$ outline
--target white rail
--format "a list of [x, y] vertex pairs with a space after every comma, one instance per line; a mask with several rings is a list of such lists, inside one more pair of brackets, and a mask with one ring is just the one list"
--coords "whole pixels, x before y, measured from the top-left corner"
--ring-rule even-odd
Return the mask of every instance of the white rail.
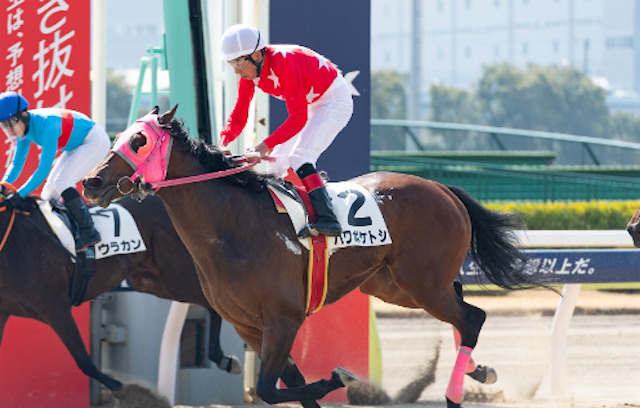
[[[566, 230], [562, 231], [548, 230], [532, 230], [530, 231], [519, 231], [517, 235], [522, 247], [529, 248], [633, 248], [633, 241], [625, 230]], [[557, 399], [563, 399], [567, 397], [567, 360], [566, 356], [568, 328], [576, 306], [581, 286], [580, 284], [573, 283], [564, 285], [561, 298], [556, 309], [551, 327], [551, 343], [549, 365], [551, 396]]]

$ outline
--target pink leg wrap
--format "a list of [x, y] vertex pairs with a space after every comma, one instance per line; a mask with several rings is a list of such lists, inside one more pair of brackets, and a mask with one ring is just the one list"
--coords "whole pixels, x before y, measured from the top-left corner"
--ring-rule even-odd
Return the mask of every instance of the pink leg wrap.
[[[460, 346], [461, 342], [461, 336], [458, 330], [454, 328], [453, 327], [454, 341], [455, 345], [455, 349], [458, 350]], [[476, 371], [475, 370], [477, 366], [472, 356], [470, 358], [466, 368], [465, 373], [470, 373], [474, 371]]]
[[446, 397], [451, 401], [459, 405], [462, 402], [464, 395], [463, 385], [464, 381], [465, 370], [470, 359], [473, 349], [465, 346], [461, 346], [458, 351], [458, 354], [450, 379], [446, 392]]

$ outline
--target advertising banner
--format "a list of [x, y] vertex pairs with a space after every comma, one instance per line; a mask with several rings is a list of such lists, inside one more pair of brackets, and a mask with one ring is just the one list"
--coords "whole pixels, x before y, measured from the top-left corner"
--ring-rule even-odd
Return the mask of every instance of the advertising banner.
[[[0, 65], [1, 91], [15, 91], [23, 95], [30, 103], [29, 108], [48, 107], [64, 107], [90, 114], [90, 1], [70, 0], [4, 0], [1, 6], [3, 17], [0, 21], [0, 50], [3, 59]], [[26, 408], [48, 406], [87, 407], [89, 400], [89, 379], [79, 369], [61, 341], [49, 326], [30, 319], [12, 317], [7, 325], [0, 350], [0, 405]], [[72, 310], [87, 349], [89, 345], [89, 302]], [[4, 174], [13, 154], [14, 142], [1, 131], [0, 136], [0, 171]], [[25, 182], [37, 167], [40, 150], [32, 146], [22, 173], [15, 184], [18, 188]], [[10, 272], [19, 274], [27, 271], [14, 270]], [[64, 333], [70, 336], [74, 333]]]
[[[0, 51], [3, 55], [0, 73], [2, 80], [2, 91], [15, 91], [24, 96], [30, 103], [29, 108], [44, 107], [65, 107], [90, 115], [90, 1], [48, 0], [44, 1], [4, 0], [3, 5], [3, 33], [0, 37]], [[0, 168], [3, 174], [11, 159], [13, 151], [13, 143], [3, 132], [0, 137], [3, 142], [0, 146]], [[20, 187], [36, 168], [39, 150], [32, 147], [24, 171], [15, 184]]]

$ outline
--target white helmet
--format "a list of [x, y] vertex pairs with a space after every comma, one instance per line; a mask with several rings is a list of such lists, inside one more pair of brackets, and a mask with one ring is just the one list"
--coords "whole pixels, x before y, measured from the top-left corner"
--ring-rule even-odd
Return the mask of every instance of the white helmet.
[[266, 46], [266, 42], [257, 29], [251, 26], [243, 24], [238, 24], [230, 27], [223, 33], [221, 43], [222, 60], [230, 61], [241, 56], [252, 54], [252, 53], [265, 47]]

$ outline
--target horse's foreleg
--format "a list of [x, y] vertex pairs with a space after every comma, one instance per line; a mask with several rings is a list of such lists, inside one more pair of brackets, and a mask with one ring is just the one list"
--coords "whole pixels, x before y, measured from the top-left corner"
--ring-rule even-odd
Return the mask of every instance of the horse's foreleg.
[[[298, 329], [301, 324], [291, 321], [279, 324], [269, 324], [262, 336], [261, 365], [256, 390], [257, 395], [267, 403], [272, 404], [284, 402], [316, 400], [322, 398], [329, 392], [345, 386], [338, 373], [334, 371], [330, 380], [320, 380], [313, 383], [285, 389], [278, 389], [276, 385], [277, 381], [283, 374]], [[289, 379], [295, 382], [299, 380], [294, 372], [288, 371]]]
[[[303, 375], [298, 368], [294, 361], [293, 357], [289, 356], [286, 363], [280, 378], [283, 382], [288, 388], [299, 387], [306, 385], [306, 381]], [[304, 408], [318, 408], [321, 406], [314, 400], [305, 400], [300, 402]]]
[[120, 390], [124, 384], [103, 373], [95, 366], [85, 347], [81, 336], [77, 326], [72, 316], [70, 308], [58, 305], [46, 311], [47, 322], [53, 329], [69, 351], [76, 363], [83, 373], [90, 377], [95, 379], [111, 390]]
[[225, 356], [221, 347], [220, 338], [222, 319], [220, 315], [216, 311], [209, 307], [209, 334], [208, 355], [209, 359], [215, 363], [220, 369], [232, 374], [239, 374], [242, 370], [239, 360], [234, 356]]

